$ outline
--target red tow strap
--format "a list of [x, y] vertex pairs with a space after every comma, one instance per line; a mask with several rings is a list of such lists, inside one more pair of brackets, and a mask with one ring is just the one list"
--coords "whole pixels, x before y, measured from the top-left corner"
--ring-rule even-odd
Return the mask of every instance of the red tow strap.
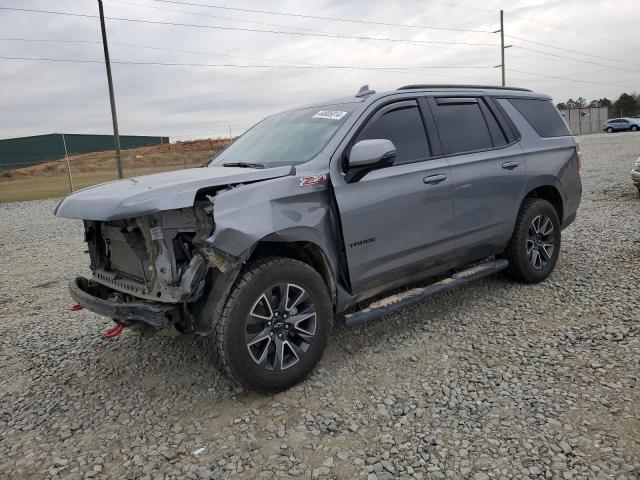
[[118, 336], [122, 333], [123, 329], [123, 325], [117, 325], [103, 333], [103, 337], [106, 338], [112, 338]]
[[[119, 336], [123, 330], [123, 326], [118, 324], [116, 325], [102, 334], [103, 338], [111, 338]], [[83, 310], [84, 308], [81, 304], [76, 304], [68, 309], [72, 312], [77, 312]]]
[[116, 337], [121, 334], [123, 329], [125, 328], [121, 325], [116, 325], [115, 327], [111, 328], [101, 335], [105, 338], [111, 338]]

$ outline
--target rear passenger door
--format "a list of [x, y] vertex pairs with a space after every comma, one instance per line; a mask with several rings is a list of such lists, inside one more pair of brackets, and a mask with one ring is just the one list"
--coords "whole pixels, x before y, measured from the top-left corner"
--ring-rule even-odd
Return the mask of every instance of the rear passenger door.
[[525, 166], [523, 152], [516, 139], [516, 135], [492, 101], [482, 96], [469, 96], [459, 97], [435, 96], [429, 98], [429, 105], [432, 111], [442, 150], [450, 164], [453, 186], [454, 224], [457, 264], [478, 259], [494, 254], [504, 249], [512, 233], [521, 195], [525, 181]]

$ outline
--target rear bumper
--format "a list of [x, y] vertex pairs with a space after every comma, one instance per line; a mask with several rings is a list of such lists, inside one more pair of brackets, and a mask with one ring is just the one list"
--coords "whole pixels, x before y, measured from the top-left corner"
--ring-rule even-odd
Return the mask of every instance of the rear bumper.
[[118, 303], [115, 296], [116, 292], [83, 277], [77, 277], [70, 281], [70, 294], [75, 302], [90, 311], [116, 320], [126, 326], [139, 322], [149, 325], [159, 330], [167, 327], [173, 318], [177, 318], [176, 306], [156, 302], [136, 301], [124, 303]]
[[631, 173], [631, 177], [632, 181], [636, 187], [640, 188], [640, 172], [633, 170]]

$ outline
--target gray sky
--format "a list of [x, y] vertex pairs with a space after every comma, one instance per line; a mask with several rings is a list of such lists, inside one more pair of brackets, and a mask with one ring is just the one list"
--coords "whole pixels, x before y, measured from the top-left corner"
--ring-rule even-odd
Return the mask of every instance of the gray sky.
[[[163, 3], [151, 0], [104, 0], [106, 16], [239, 28], [389, 38], [423, 42], [483, 43], [491, 46], [409, 43], [182, 27], [106, 20], [112, 61], [257, 65], [277, 65], [277, 68], [250, 68], [113, 64], [113, 73], [121, 134], [167, 135], [176, 140], [228, 134], [229, 123], [235, 136], [266, 115], [298, 105], [355, 93], [363, 83], [379, 91], [414, 83], [500, 83], [500, 70], [492, 67], [500, 63], [499, 34], [492, 34], [353, 23]], [[505, 8], [505, 31], [508, 35], [611, 59], [583, 55], [506, 37], [508, 69], [593, 83], [584, 83], [507, 71], [507, 84], [535, 89], [562, 101], [570, 97], [615, 98], [622, 92], [640, 91], [640, 55], [638, 51], [639, 0], [468, 0], [460, 3], [454, 0], [313, 0], [305, 3], [291, 0], [183, 0], [192, 3], [421, 26], [490, 31], [499, 29], [499, 9]], [[36, 62], [0, 59], [0, 138], [56, 132], [79, 133], [111, 133], [111, 123], [104, 64], [97, 63]], [[0, 56], [67, 59], [102, 60], [101, 44], [53, 43], [12, 41], [7, 38], [100, 41], [100, 27], [97, 19], [0, 10]], [[0, 0], [0, 7], [26, 8], [97, 15], [97, 2], [90, 0]], [[357, 67], [398, 67], [400, 71], [307, 68], [283, 68], [287, 65], [311, 64]], [[119, 44], [204, 52], [189, 53], [138, 48]], [[582, 63], [526, 50], [522, 47], [589, 62]], [[417, 67], [484, 67], [467, 69], [421, 68]]]

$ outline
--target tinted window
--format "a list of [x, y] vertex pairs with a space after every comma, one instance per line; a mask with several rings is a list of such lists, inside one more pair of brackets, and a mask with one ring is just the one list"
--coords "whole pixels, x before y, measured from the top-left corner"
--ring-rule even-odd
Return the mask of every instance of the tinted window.
[[493, 113], [483, 102], [482, 106], [482, 110], [485, 119], [489, 128], [490, 132], [493, 142], [494, 147], [501, 147], [507, 145], [507, 139], [504, 132], [500, 126]]
[[478, 103], [447, 103], [439, 104], [435, 103], [433, 111], [444, 154], [453, 154], [493, 148], [493, 144], [488, 127]]
[[393, 141], [397, 151], [394, 164], [408, 163], [426, 159], [429, 154], [428, 143], [423, 122], [417, 106], [408, 106], [389, 111], [369, 122], [358, 137], [356, 141], [371, 139], [387, 139]]
[[511, 103], [523, 116], [541, 137], [554, 137], [570, 135], [565, 123], [557, 110], [550, 101], [546, 100], [528, 99], [508, 99]]

